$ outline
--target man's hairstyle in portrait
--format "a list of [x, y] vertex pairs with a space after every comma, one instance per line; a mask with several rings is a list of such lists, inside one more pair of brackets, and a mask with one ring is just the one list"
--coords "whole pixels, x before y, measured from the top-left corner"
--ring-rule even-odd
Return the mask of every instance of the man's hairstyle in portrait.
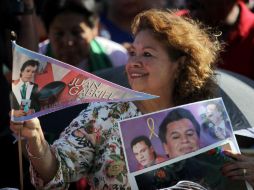
[[[144, 142], [149, 148], [153, 146], [152, 145], [150, 139], [146, 136], [142, 135], [142, 136], [135, 137], [131, 142], [131, 147], [133, 151], [133, 146], [140, 142], [144, 141]], [[156, 152], [154, 150], [154, 156], [156, 159], [157, 155]]]
[[153, 146], [152, 145], [151, 142], [147, 136], [137, 136], [139, 137], [135, 137], [131, 142], [131, 148], [133, 148], [133, 146], [140, 142], [144, 141], [145, 144], [149, 147]]
[[208, 102], [210, 103], [208, 103], [205, 105], [206, 107], [210, 105], [215, 105], [217, 110], [217, 111], [221, 113], [221, 116], [223, 120], [227, 120], [227, 115], [225, 111], [224, 105], [221, 103], [220, 102], [212, 103]]
[[167, 115], [162, 122], [159, 127], [159, 137], [161, 141], [161, 142], [166, 143], [167, 125], [170, 123], [183, 119], [189, 119], [192, 123], [195, 128], [198, 135], [199, 137], [200, 135], [200, 125], [197, 121], [193, 115], [189, 110], [182, 108], [177, 108], [168, 113]]
[[27, 60], [22, 66], [20, 70], [20, 72], [23, 72], [24, 71], [26, 67], [30, 66], [34, 67], [37, 66], [38, 67], [39, 66], [39, 62], [36, 60]]

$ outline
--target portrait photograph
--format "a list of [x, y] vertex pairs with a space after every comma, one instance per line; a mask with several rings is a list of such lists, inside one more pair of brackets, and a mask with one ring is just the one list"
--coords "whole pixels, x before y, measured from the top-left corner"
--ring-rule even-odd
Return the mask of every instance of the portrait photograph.
[[232, 141], [236, 142], [234, 138], [233, 132], [230, 121], [223, 103], [222, 99], [218, 98], [209, 100], [197, 102], [164, 110], [125, 120], [119, 122], [126, 158], [128, 165], [129, 173], [135, 172], [183, 155], [193, 152], [217, 142], [227, 139], [232, 139]]
[[24, 59], [25, 61], [19, 67], [13, 75], [12, 80], [11, 104], [12, 112], [14, 116], [15, 117], [21, 117], [26, 115], [30, 115], [36, 112], [40, 111], [40, 103], [38, 98], [39, 88], [38, 84], [35, 81], [35, 77], [37, 73], [40, 63], [38, 60], [34, 59]]

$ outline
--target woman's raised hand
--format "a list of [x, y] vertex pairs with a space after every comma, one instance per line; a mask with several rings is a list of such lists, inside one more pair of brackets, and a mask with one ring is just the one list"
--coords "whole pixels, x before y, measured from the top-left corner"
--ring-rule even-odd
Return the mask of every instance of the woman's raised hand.
[[10, 128], [14, 134], [19, 135], [19, 131], [20, 131], [20, 135], [28, 140], [34, 138], [43, 137], [40, 135], [43, 135], [40, 123], [38, 118], [33, 118], [33, 119], [25, 121], [20, 122], [12, 121], [10, 123]]
[[233, 180], [245, 180], [249, 182], [252, 187], [254, 187], [254, 157], [248, 156], [247, 156], [240, 154], [233, 153], [229, 151], [225, 151], [225, 154], [230, 157], [233, 158], [233, 161], [225, 164], [222, 168], [222, 172], [224, 176], [228, 177]]

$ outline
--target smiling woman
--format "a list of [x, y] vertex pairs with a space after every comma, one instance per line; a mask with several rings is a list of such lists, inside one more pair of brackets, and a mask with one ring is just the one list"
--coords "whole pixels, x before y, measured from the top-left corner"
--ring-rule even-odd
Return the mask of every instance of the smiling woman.
[[154, 35], [151, 30], [147, 29], [139, 32], [136, 37], [133, 44], [130, 48], [130, 56], [128, 64], [126, 66], [126, 70], [128, 74], [128, 79], [130, 84], [133, 89], [140, 91], [145, 91], [149, 93], [154, 94], [161, 96], [166, 96], [167, 102], [171, 104], [173, 103], [169, 101], [168, 97], [171, 96], [174, 82], [177, 72], [178, 66], [177, 62], [180, 60], [175, 61], [171, 60], [166, 51], [164, 47], [159, 41], [154, 38], [150, 37]]
[[[171, 78], [166, 81], [169, 85], [164, 87], [172, 91], [172, 101], [176, 104], [181, 104], [197, 100], [198, 99], [204, 99], [213, 96], [214, 92], [213, 70], [214, 66], [214, 62], [217, 58], [218, 54], [218, 50], [220, 50], [220, 45], [215, 36], [209, 35], [209, 31], [205, 29], [201, 29], [202, 26], [187, 18], [177, 17], [173, 14], [164, 15], [164, 12], [157, 12], [155, 15], [153, 11], [149, 11], [140, 14], [134, 21], [132, 25], [132, 29], [137, 39], [139, 34], [144, 31], [150, 31], [153, 40], [160, 44], [160, 48], [156, 48], [155, 44], [150, 44], [150, 47], [155, 47], [157, 51], [161, 51], [168, 56], [167, 64], [171, 65], [170, 70], [162, 72], [163, 76], [169, 72]], [[156, 77], [160, 77], [161, 73], [155, 73]], [[161, 59], [161, 54], [156, 56]], [[155, 64], [160, 64], [156, 60]], [[149, 63], [148, 61], [143, 63]], [[173, 86], [170, 86], [172, 82]]]
[[11, 128], [15, 134], [22, 126], [22, 135], [27, 138], [28, 150], [35, 157], [30, 157], [31, 163], [31, 173], [33, 184], [39, 188], [52, 189], [67, 189], [69, 182], [77, 180], [83, 176], [89, 177], [90, 184], [93, 189], [101, 189], [104, 187], [109, 187], [117, 189], [130, 189], [121, 140], [118, 127], [118, 121], [151, 112], [175, 106], [181, 104], [207, 99], [213, 97], [215, 83], [213, 80], [214, 75], [213, 64], [217, 57], [220, 47], [215, 37], [211, 36], [196, 23], [192, 20], [178, 16], [173, 12], [154, 10], [149, 10], [137, 15], [133, 22], [132, 28], [135, 39], [130, 51], [130, 57], [126, 67], [126, 71], [129, 82], [132, 89], [161, 96], [159, 98], [150, 100], [120, 103], [92, 103], [75, 119], [71, 123], [62, 134], [60, 138], [49, 148], [45, 139], [38, 119], [29, 120], [23, 123], [11, 123]]

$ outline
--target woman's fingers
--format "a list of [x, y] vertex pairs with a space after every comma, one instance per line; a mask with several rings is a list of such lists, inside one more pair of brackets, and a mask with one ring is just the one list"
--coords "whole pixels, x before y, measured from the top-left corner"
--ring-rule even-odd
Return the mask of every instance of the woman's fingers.
[[222, 174], [227, 177], [234, 180], [244, 180], [248, 181], [254, 188], [254, 158], [250, 156], [247, 156], [239, 154], [235, 154], [229, 151], [225, 151], [225, 154], [233, 159], [234, 160], [230, 162], [223, 165], [222, 170]]
[[11, 121], [10, 123], [10, 127], [11, 131], [17, 135], [19, 132], [19, 131], [23, 126], [24, 122], [17, 122]]
[[227, 176], [228, 177], [234, 177], [236, 176], [243, 177], [244, 174], [243, 171], [244, 168], [243, 168], [242, 164], [240, 164], [236, 162], [235, 163], [231, 162], [233, 163], [228, 163], [223, 166], [222, 169], [223, 175]]
[[27, 115], [29, 115], [35, 113], [35, 110], [33, 109], [29, 109], [29, 112], [28, 110]]
[[29, 138], [37, 136], [39, 133], [40, 127], [40, 123], [38, 119], [39, 118], [33, 118], [33, 119], [22, 122], [18, 122], [12, 121], [10, 123], [10, 128], [17, 136], [21, 131], [21, 136], [27, 138]]
[[19, 117], [27, 115], [25, 114], [27, 113], [23, 110], [13, 110], [13, 112], [12, 112], [15, 117]]

